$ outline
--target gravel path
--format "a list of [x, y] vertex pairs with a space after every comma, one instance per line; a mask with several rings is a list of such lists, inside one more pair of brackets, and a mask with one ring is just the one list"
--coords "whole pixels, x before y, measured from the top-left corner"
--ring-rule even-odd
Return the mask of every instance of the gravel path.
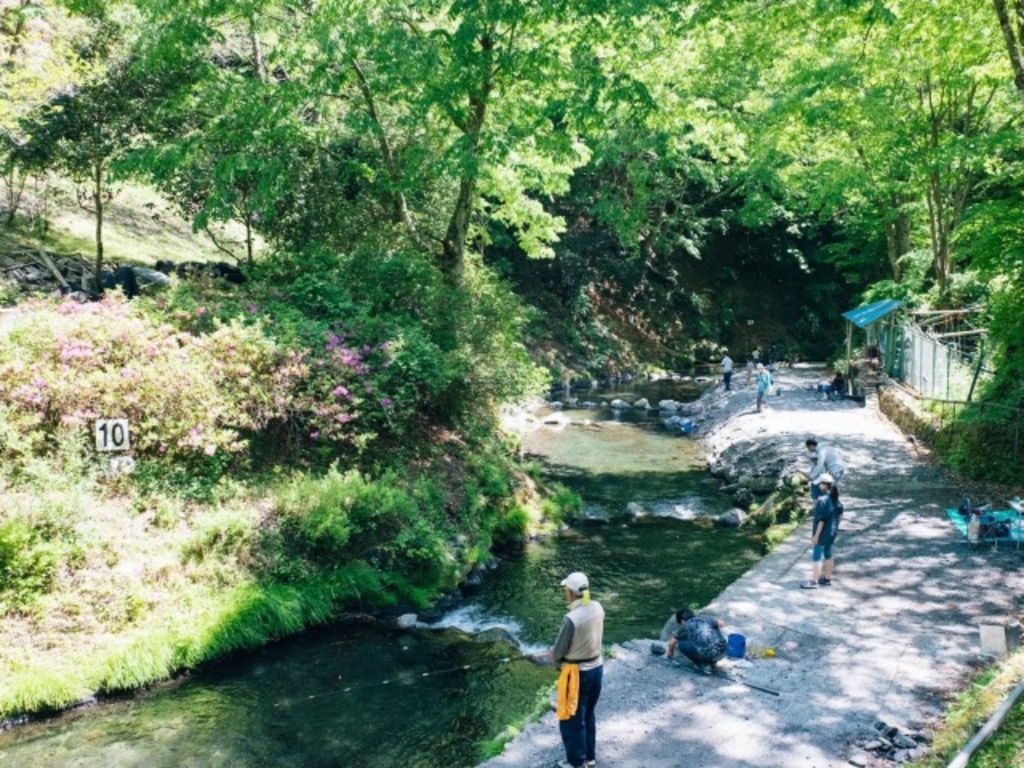
[[[958, 504], [960, 490], [870, 403], [822, 402], [808, 387], [820, 377], [820, 370], [781, 370], [776, 378], [783, 392], [760, 415], [753, 411], [753, 390], [742, 386], [728, 396], [719, 389], [707, 397], [710, 419], [702, 440], [710, 457], [739, 440], [773, 441], [793, 458], [801, 456], [807, 435], [836, 444], [846, 464], [844, 526], [836, 545], [837, 567], [833, 586], [812, 591], [797, 587], [810, 574], [809, 522], [706, 607], [726, 622], [726, 631], [746, 634], [749, 662], [722, 663], [729, 678], [696, 674], [685, 661], [677, 667], [648, 652], [661, 627], [652, 627], [650, 636], [614, 646], [598, 711], [598, 765], [602, 768], [825, 768], [850, 765], [893, 765], [861, 746], [878, 736], [873, 726], [880, 719], [910, 734], [926, 731], [942, 711], [946, 696], [964, 686], [968, 674], [980, 664], [977, 622], [984, 617], [1019, 616], [1024, 575], [1021, 556], [1013, 543], [971, 548], [947, 520], [943, 509]], [[563, 757], [555, 716], [551, 712], [508, 745], [502, 755], [484, 764], [488, 768], [550, 766]], [[760, 692], [746, 683], [777, 691], [778, 696]]]

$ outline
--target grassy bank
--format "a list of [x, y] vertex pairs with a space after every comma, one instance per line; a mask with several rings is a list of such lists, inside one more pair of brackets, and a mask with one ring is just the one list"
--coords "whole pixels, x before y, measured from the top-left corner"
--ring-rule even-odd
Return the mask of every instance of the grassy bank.
[[224, 485], [220, 498], [198, 502], [85, 473], [70, 479], [37, 461], [15, 487], [9, 477], [0, 482], [0, 508], [21, 510], [0, 520], [0, 612], [0, 718], [64, 708], [96, 694], [135, 689], [228, 654], [257, 647], [335, 618], [341, 611], [375, 611], [399, 604], [421, 606], [456, 585], [498, 540], [522, 536], [526, 527], [540, 525], [543, 514], [558, 515], [558, 503], [541, 501], [531, 480], [505, 461], [500, 445], [439, 447], [418, 471], [402, 478], [386, 471], [377, 477], [334, 470]]
[[[1001, 704], [1009, 693], [1024, 676], [1024, 651], [1019, 650], [1014, 655], [979, 672], [964, 691], [951, 702], [941, 725], [934, 734], [931, 753], [917, 763], [922, 768], [944, 768]], [[997, 732], [974, 756], [969, 764], [970, 768], [1018, 768], [1024, 765], [1024, 704], [1018, 701]]]

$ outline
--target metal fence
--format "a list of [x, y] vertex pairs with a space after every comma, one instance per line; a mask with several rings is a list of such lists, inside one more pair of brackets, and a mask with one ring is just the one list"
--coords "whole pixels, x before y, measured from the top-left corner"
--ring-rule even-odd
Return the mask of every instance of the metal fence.
[[1020, 463], [1024, 449], [1024, 409], [983, 402], [969, 402], [930, 397], [920, 397], [927, 408], [937, 419], [926, 438], [939, 447], [949, 448], [958, 446], [965, 456], [977, 457], [972, 462], [987, 465], [970, 467], [979, 474], [1007, 481], [1018, 481], [1024, 478], [1024, 468]]
[[904, 325], [902, 329], [899, 369], [899, 379], [923, 396], [947, 401], [968, 399], [979, 384], [992, 375], [991, 371], [979, 365], [978, 355], [961, 351], [954, 342], [946, 342], [933, 338], [913, 325]]

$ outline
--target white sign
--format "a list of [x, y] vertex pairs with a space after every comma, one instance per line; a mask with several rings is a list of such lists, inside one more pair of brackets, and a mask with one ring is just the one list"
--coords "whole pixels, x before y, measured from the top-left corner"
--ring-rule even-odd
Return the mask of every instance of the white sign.
[[95, 434], [96, 450], [100, 452], [125, 451], [130, 449], [129, 430], [129, 424], [127, 419], [104, 419], [95, 421]]

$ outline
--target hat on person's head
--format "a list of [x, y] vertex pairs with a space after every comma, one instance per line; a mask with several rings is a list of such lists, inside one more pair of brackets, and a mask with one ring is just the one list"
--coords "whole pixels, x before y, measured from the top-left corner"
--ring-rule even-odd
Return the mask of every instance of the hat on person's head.
[[835, 481], [832, 475], [826, 472], [820, 475], [817, 480], [818, 484], [825, 483], [823, 484], [833, 485]]
[[584, 590], [589, 589], [589, 581], [587, 575], [581, 572], [573, 572], [561, 581], [561, 585], [570, 590], [575, 594], [581, 594]]

